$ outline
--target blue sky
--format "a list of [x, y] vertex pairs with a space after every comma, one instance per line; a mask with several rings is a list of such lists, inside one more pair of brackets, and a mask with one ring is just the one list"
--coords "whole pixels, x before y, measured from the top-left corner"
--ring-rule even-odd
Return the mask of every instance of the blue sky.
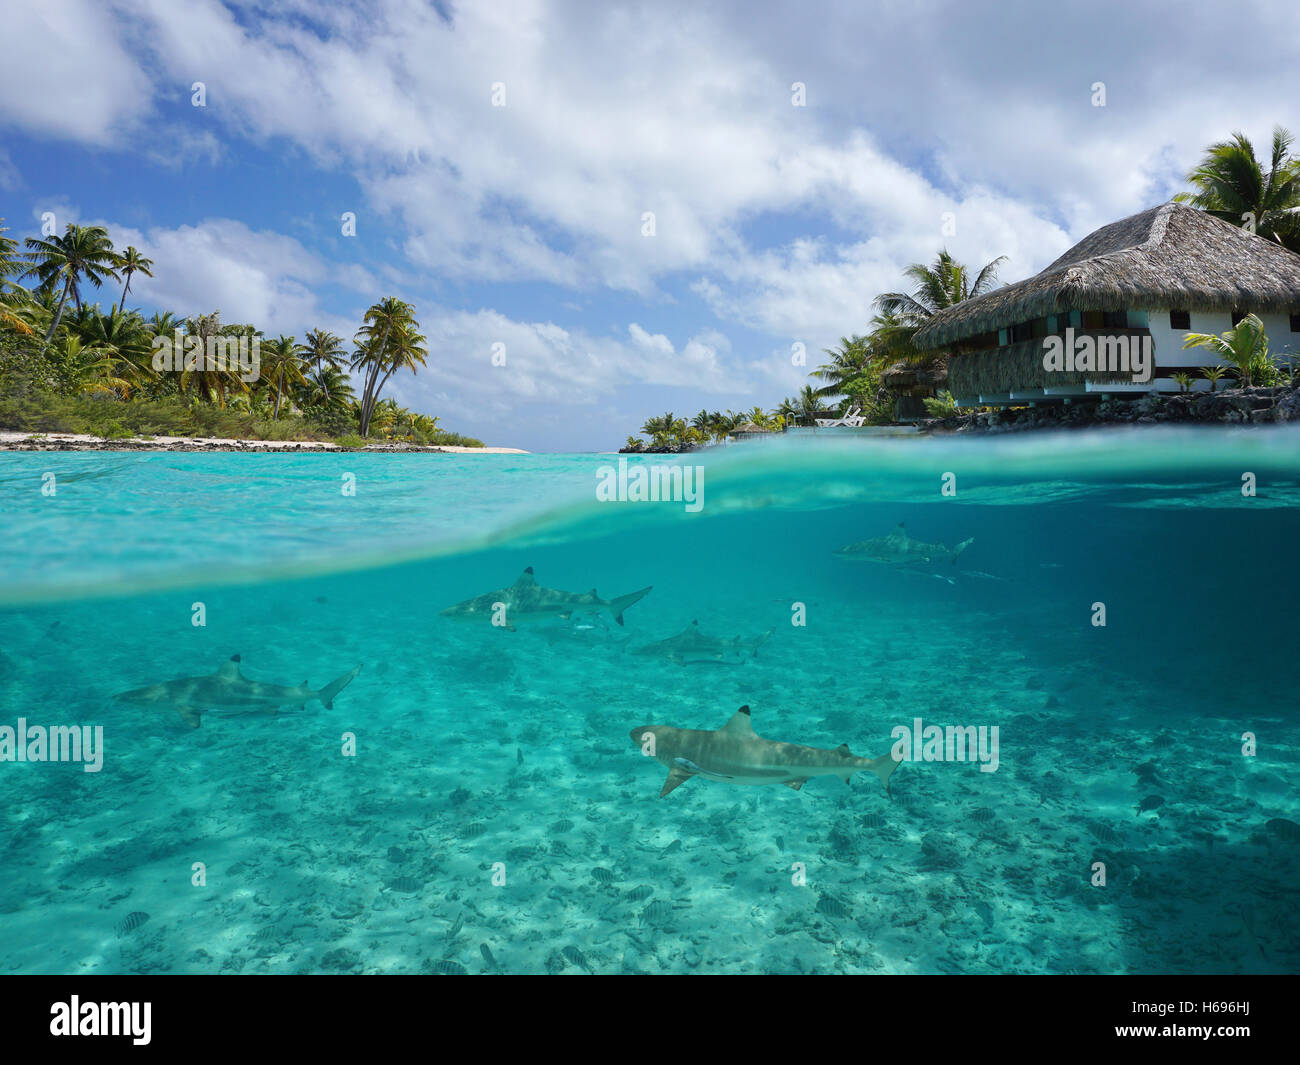
[[[388, 294], [412, 301], [429, 341], [428, 368], [391, 381], [387, 394], [487, 443], [538, 450], [612, 450], [651, 414], [774, 405], [806, 382], [789, 357], [793, 343], [805, 344], [811, 362], [840, 336], [865, 331], [876, 294], [900, 287], [907, 263], [931, 260], [942, 245], [973, 266], [1007, 254], [1004, 281], [1032, 274], [1092, 228], [1169, 198], [1207, 144], [1241, 128], [1262, 147], [1277, 122], [1300, 131], [1294, 80], [1300, 65], [1300, 7], [1248, 2], [1233, 5], [1231, 25], [1186, 4], [838, 3], [785, 5], [532, 3], [444, 4], [397, 0], [366, 4], [136, 0], [47, 0], [5, 6], [6, 60], [0, 68], [0, 215], [17, 238], [36, 234], [41, 216], [106, 225], [119, 248], [131, 243], [156, 261], [156, 278], [133, 280], [132, 305], [253, 322], [271, 336], [327, 327], [350, 340], [367, 305]], [[342, 212], [356, 213], [356, 237], [341, 235]], [[193, 82], [205, 83], [206, 107], [191, 106]], [[805, 84], [806, 107], [792, 105], [793, 83]], [[655, 235], [642, 235], [644, 212], [655, 213]], [[505, 344], [505, 366], [492, 365], [493, 344]], [[1105, 83], [1105, 107], [1093, 106], [1095, 82]]]

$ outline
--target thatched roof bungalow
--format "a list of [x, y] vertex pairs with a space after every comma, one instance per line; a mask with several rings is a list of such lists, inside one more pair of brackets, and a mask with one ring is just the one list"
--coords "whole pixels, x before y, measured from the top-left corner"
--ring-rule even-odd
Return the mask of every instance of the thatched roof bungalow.
[[917, 361], [897, 361], [881, 372], [881, 384], [894, 396], [895, 408], [895, 420], [899, 422], [913, 421], [926, 417], [923, 400], [936, 395], [947, 386], [948, 360], [944, 354]]
[[[1144, 211], [1091, 233], [1038, 274], [936, 313], [914, 336], [917, 348], [949, 352], [948, 387], [960, 405], [1003, 405], [1087, 396], [1178, 390], [1171, 375], [1222, 364], [1209, 349], [1181, 347], [1187, 332], [1222, 333], [1252, 311], [1262, 319], [1273, 353], [1300, 355], [1300, 255], [1201, 211], [1171, 202]], [[1070, 346], [1093, 355], [1064, 365], [1044, 356]], [[1150, 361], [1146, 374], [1133, 372], [1143, 358]]]

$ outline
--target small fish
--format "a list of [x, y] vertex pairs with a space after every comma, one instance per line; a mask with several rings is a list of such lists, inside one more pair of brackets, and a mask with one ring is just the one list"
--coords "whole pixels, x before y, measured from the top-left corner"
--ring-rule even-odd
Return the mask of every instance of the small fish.
[[1151, 795], [1142, 799], [1137, 806], [1137, 813], [1141, 813], [1158, 808], [1164, 805], [1164, 800], [1161, 796], [1155, 795]]
[[444, 959], [432, 965], [433, 974], [454, 976], [467, 975], [467, 971], [463, 965], [451, 959]]
[[480, 945], [480, 952], [486, 964], [491, 968], [496, 968], [496, 960], [488, 945], [485, 942]]
[[116, 925], [116, 933], [119, 938], [124, 935], [131, 932], [140, 927], [150, 920], [150, 915], [142, 911], [133, 911]]
[[455, 939], [460, 933], [464, 925], [464, 913], [458, 914], [454, 922], [447, 932], [446, 937], [449, 941]]
[[524, 757], [521, 748], [517, 748], [517, 765], [522, 765], [524, 762]]
[[389, 862], [396, 864], [401, 864], [407, 860], [407, 855], [399, 848], [391, 845], [386, 854], [386, 857]]
[[649, 903], [641, 912], [641, 923], [652, 926], [660, 926], [668, 922], [673, 914], [673, 907], [667, 901], [657, 900]]
[[604, 884], [611, 884], [616, 878], [612, 871], [603, 867], [596, 867], [591, 870], [591, 877], [599, 883]]
[[400, 876], [388, 882], [387, 887], [391, 890], [401, 893], [411, 894], [419, 892], [423, 886], [422, 882], [415, 878], [408, 876]]
[[1112, 827], [1100, 822], [1090, 822], [1087, 826], [1090, 833], [1100, 842], [1115, 844], [1120, 843], [1120, 836]]
[[484, 834], [486, 830], [486, 826], [481, 822], [473, 822], [462, 827], [458, 834], [461, 839], [474, 839]]
[[649, 885], [640, 885], [626, 892], [626, 897], [633, 902], [642, 901], [651, 897], [654, 893], [654, 888]]
[[981, 807], [972, 812], [971, 819], [977, 823], [984, 824], [988, 824], [995, 820], [995, 814], [992, 809], [985, 807]]
[[850, 911], [837, 899], [827, 894], [819, 897], [816, 907], [816, 911], [830, 917], [843, 919], [850, 917]]
[[574, 826], [573, 822], [567, 819], [562, 819], [555, 822], [550, 825], [550, 831], [557, 834], [561, 834], [569, 832]]
[[586, 972], [590, 974], [592, 971], [582, 951], [575, 946], [570, 945], [562, 949], [562, 955], [571, 963], [581, 968]]

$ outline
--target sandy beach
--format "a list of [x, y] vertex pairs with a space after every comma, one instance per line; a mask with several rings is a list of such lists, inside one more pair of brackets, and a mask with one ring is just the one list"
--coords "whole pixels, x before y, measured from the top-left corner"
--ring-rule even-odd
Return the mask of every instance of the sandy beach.
[[113, 439], [106, 439], [86, 434], [62, 433], [33, 433], [0, 431], [0, 450], [27, 451], [158, 451], [305, 452], [361, 451], [374, 452], [436, 452], [466, 454], [528, 454], [522, 449], [492, 447], [430, 446], [396, 443], [372, 443], [363, 448], [345, 448], [332, 442], [310, 441], [279, 441], [165, 436]]

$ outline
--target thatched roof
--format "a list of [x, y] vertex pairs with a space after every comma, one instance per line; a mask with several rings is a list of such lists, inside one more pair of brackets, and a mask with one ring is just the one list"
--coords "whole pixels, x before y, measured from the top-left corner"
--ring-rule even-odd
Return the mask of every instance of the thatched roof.
[[933, 349], [963, 339], [1067, 310], [1110, 310], [1151, 308], [1195, 310], [1245, 309], [1263, 313], [1300, 310], [1300, 257], [1277, 244], [1196, 209], [1170, 202], [1105, 226], [1083, 239], [1040, 273], [936, 313], [917, 333], [913, 341], [920, 349]]
[[946, 386], [948, 375], [948, 356], [930, 357], [923, 361], [903, 361], [895, 362], [881, 373], [881, 384], [892, 391], [903, 391], [915, 389], [940, 389]]
[[756, 423], [750, 422], [736, 428], [731, 431], [734, 433], [768, 433], [774, 431], [772, 430], [758, 426]]

